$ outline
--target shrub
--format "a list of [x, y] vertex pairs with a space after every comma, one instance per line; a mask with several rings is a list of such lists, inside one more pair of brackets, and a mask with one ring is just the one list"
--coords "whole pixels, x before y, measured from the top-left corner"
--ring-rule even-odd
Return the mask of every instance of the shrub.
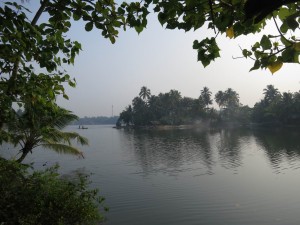
[[76, 178], [71, 180], [66, 178], [62, 178], [58, 173], [58, 165], [42, 171], [33, 171], [31, 167], [27, 165], [22, 165], [12, 161], [0, 159], [0, 225], [66, 225], [97, 224], [105, 219], [101, 212], [100, 207], [105, 210], [107, 209], [103, 205], [104, 198], [98, 195], [98, 189], [88, 189], [88, 176], [77, 173]]

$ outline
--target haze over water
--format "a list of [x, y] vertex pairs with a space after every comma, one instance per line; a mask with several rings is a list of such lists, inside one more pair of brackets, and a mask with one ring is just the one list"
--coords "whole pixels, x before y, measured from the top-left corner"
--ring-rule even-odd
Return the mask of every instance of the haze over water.
[[299, 212], [300, 199], [299, 195], [300, 185], [299, 177], [300, 173], [300, 148], [299, 131], [280, 131], [260, 130], [254, 131], [237, 129], [227, 130], [142, 130], [130, 131], [113, 129], [109, 126], [91, 126], [86, 130], [79, 130], [74, 126], [67, 129], [76, 131], [90, 140], [90, 146], [84, 148], [85, 159], [78, 159], [73, 156], [65, 155], [59, 155], [50, 151], [39, 149], [29, 156], [26, 162], [34, 162], [35, 167], [50, 166], [56, 162], [60, 163], [62, 173], [68, 173], [78, 169], [87, 173], [92, 172], [92, 186], [100, 188], [100, 193], [106, 197], [106, 205], [111, 209], [107, 214], [107, 225], [161, 225], [221, 224], [240, 225], [295, 225], [300, 223]]

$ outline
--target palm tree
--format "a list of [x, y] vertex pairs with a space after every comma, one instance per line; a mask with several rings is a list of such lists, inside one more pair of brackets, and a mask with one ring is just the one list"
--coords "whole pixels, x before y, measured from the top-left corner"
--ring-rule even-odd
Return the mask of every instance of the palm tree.
[[271, 103], [279, 94], [280, 96], [280, 93], [277, 88], [276, 88], [272, 85], [266, 85], [268, 86], [264, 89], [262, 90], [265, 92], [263, 92], [265, 96], [264, 99], [267, 103]]
[[224, 102], [227, 108], [229, 109], [233, 109], [239, 106], [239, 97], [238, 93], [231, 88], [228, 88], [224, 93]]
[[170, 121], [172, 124], [176, 124], [179, 118], [179, 116], [178, 114], [180, 110], [180, 102], [182, 98], [181, 93], [178, 91], [173, 89], [169, 91], [170, 92], [166, 94], [167, 98], [168, 102], [167, 101], [169, 111], [169, 115]]
[[207, 109], [208, 109], [208, 106], [212, 104], [212, 100], [211, 97], [212, 93], [210, 91], [208, 87], [204, 87], [202, 91], [201, 89], [201, 94], [200, 96], [202, 99]]
[[145, 86], [143, 86], [140, 91], [139, 95], [143, 100], [147, 99], [148, 100], [151, 96], [151, 94], [150, 89], [149, 89]]
[[170, 102], [173, 106], [177, 105], [180, 101], [182, 97], [180, 92], [176, 90], [173, 89], [169, 91], [169, 98]]
[[224, 95], [225, 95], [223, 91], [218, 91], [215, 95], [215, 100], [217, 104], [218, 104], [220, 109], [222, 108], [220, 107], [223, 107], [225, 102]]
[[139, 126], [143, 125], [147, 125], [151, 119], [152, 118], [149, 118], [148, 104], [142, 100], [143, 99], [139, 97], [135, 97], [132, 101], [132, 118], [134, 125]]
[[73, 140], [82, 145], [88, 145], [88, 140], [75, 132], [65, 132], [60, 130], [64, 128], [74, 120], [78, 119], [78, 117], [67, 110], [59, 107], [52, 108], [53, 104], [51, 108], [42, 110], [40, 109], [31, 109], [27, 108], [23, 113], [15, 114], [15, 119], [11, 122], [7, 124], [7, 130], [11, 137], [10, 140], [15, 146], [20, 145], [21, 147], [20, 151], [21, 155], [17, 162], [22, 162], [30, 151], [31, 153], [33, 149], [39, 146], [53, 150], [59, 153], [79, 155], [79, 156], [83, 156], [81, 151], [72, 145], [71, 141]]

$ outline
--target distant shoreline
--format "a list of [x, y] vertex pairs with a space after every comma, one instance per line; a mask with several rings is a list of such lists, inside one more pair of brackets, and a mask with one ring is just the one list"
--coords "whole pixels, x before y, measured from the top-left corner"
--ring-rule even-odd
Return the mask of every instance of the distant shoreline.
[[121, 129], [132, 129], [136, 130], [140, 129], [151, 130], [178, 130], [197, 129], [204, 130], [211, 129], [215, 129], [222, 128], [227, 129], [238, 128], [259, 129], [277, 129], [275, 130], [282, 129], [299, 129], [300, 131], [300, 126], [296, 124], [294, 125], [289, 125], [277, 123], [255, 123], [243, 124], [235, 122], [224, 122], [220, 123], [212, 124], [207, 123], [193, 124], [169, 125], [155, 125], [133, 126], [119, 126], [121, 127], [114, 126], [114, 128]]
[[85, 125], [83, 126], [92, 125], [115, 125], [119, 117], [119, 116], [108, 117], [104, 116], [100, 116], [96, 117], [86, 117], [80, 118], [76, 121], [75, 121], [70, 125], [75, 125], [79, 126]]

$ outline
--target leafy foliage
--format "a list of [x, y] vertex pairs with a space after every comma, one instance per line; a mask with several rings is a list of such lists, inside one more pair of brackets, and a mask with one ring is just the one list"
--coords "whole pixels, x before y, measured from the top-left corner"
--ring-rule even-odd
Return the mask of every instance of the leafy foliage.
[[[188, 0], [178, 1], [174, 0], [170, 1], [162, 0], [145, 0], [139, 9], [132, 7], [126, 7], [126, 11], [130, 13], [143, 9], [147, 13], [144, 7], [148, 8], [150, 3], [154, 6], [154, 10], [158, 15], [159, 22], [168, 29], [179, 29], [187, 32], [191, 30], [197, 30], [201, 28], [213, 30], [215, 36], [205, 37], [201, 41], [195, 40], [193, 46], [198, 52], [198, 59], [205, 67], [220, 56], [220, 49], [216, 40], [220, 34], [224, 34], [230, 38], [236, 38], [240, 36], [259, 33], [263, 31], [267, 24], [273, 23], [277, 29], [277, 33], [272, 33], [263, 35], [260, 40], [253, 44], [250, 49], [243, 49], [242, 53], [245, 58], [253, 59], [254, 64], [251, 70], [263, 68], [269, 68], [272, 73], [280, 69], [283, 63], [299, 63], [300, 43], [296, 35], [299, 30], [300, 13], [299, 12], [299, 1], [293, 0], [274, 1], [270, 0], [259, 1], [257, 0]], [[146, 19], [142, 15], [143, 21]]]
[[32, 172], [28, 166], [22, 165], [12, 161], [7, 161], [0, 158], [0, 189], [2, 196], [0, 199], [0, 223], [10, 225], [33, 225], [40, 224], [47, 225], [76, 224], [80, 225], [87, 224], [98, 224], [105, 219], [101, 211], [106, 210], [103, 206], [104, 198], [98, 195], [98, 190], [88, 188], [89, 183], [88, 176], [79, 173], [71, 180], [61, 178], [57, 172], [58, 167], [53, 167], [44, 171], [38, 171]]
[[[126, 29], [126, 24], [131, 23], [136, 29], [141, 31], [141, 26], [146, 26], [145, 22], [138, 24], [139, 13], [128, 14], [127, 20], [121, 7], [117, 8], [114, 1], [64, 0], [59, 1], [49, 0], [41, 0], [40, 7], [30, 20], [31, 11], [16, 2], [6, 2], [1, 4], [0, 11], [0, 125], [0, 129], [7, 123], [14, 120], [16, 112], [14, 105], [18, 105], [22, 110], [28, 103], [33, 110], [41, 110], [45, 109], [45, 115], [50, 111], [55, 111], [55, 102], [58, 95], [62, 95], [65, 99], [69, 99], [65, 92], [64, 85], [68, 85], [75, 87], [76, 83], [75, 79], [71, 79], [70, 75], [63, 69], [64, 65], [70, 65], [74, 64], [75, 60], [81, 49], [81, 44], [68, 38], [67, 34], [74, 21], [80, 20], [84, 22], [86, 31], [90, 31], [93, 29], [98, 29], [103, 37], [109, 39], [113, 44], [118, 34], [120, 28]], [[48, 20], [38, 23], [42, 13]], [[136, 11], [139, 6], [128, 5], [124, 2], [123, 7], [133, 7]], [[6, 136], [1, 135], [0, 139], [0, 143], [7, 140]]]

